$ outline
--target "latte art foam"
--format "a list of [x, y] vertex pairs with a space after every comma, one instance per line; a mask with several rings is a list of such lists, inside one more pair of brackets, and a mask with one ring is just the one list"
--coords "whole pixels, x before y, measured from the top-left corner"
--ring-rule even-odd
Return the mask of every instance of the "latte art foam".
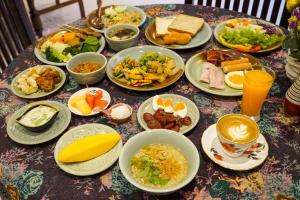
[[243, 140], [244, 139], [248, 137], [249, 133], [247, 129], [247, 126], [243, 124], [241, 124], [239, 125], [230, 127], [229, 129], [228, 127], [228, 133], [231, 137], [233, 141]]
[[241, 115], [228, 115], [220, 119], [217, 126], [222, 136], [227, 139], [233, 142], [238, 143], [246, 143], [256, 139], [258, 136], [259, 131], [257, 126], [256, 126], [255, 122], [248, 118]]

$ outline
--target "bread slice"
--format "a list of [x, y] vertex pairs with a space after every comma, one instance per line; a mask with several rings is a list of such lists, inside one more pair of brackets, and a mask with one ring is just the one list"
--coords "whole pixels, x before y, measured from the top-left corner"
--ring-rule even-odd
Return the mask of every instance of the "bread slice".
[[165, 35], [169, 33], [168, 29], [169, 25], [173, 22], [174, 18], [166, 18], [156, 17], [155, 19], [156, 35], [158, 37], [164, 36]]
[[203, 26], [204, 22], [204, 19], [202, 18], [191, 16], [182, 14], [178, 14], [180, 15], [177, 15], [173, 22], [169, 25], [169, 30], [174, 30], [180, 32], [188, 33], [192, 35], [193, 36], [197, 34]]

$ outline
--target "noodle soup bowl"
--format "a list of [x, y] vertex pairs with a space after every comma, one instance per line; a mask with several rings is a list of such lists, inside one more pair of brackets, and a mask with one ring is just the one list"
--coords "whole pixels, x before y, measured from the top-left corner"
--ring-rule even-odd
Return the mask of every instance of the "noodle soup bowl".
[[[119, 165], [122, 172], [125, 177], [131, 184], [140, 189], [149, 193], [159, 195], [163, 195], [171, 193], [176, 191], [180, 189], [186, 185], [193, 180], [199, 168], [200, 162], [199, 154], [197, 149], [195, 145], [188, 138], [183, 135], [173, 131], [164, 129], [154, 129], [150, 130], [144, 131], [130, 138], [125, 144], [120, 154], [119, 159]], [[181, 153], [181, 155], [185, 158], [187, 166], [187, 170], [184, 177], [179, 181], [173, 185], [169, 187], [153, 187], [142, 183], [135, 178], [132, 172], [132, 159], [136, 154], [138, 152], [145, 147], [154, 144], [159, 144], [171, 146], [174, 149]]]

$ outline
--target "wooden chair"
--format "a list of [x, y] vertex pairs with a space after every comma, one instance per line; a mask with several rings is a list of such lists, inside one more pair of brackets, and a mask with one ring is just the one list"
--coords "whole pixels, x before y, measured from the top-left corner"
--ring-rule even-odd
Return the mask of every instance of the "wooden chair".
[[273, 23], [277, 25], [282, 25], [280, 26], [287, 27], [288, 25], [288, 20], [289, 14], [285, 8], [286, 0], [185, 0], [186, 5], [187, 4], [196, 4], [206, 6], [217, 7], [226, 9], [233, 10], [253, 16], [255, 16], [258, 18], [264, 19]]
[[37, 10], [36, 6], [35, 8], [35, 0], [27, 0], [30, 12], [30, 16], [35, 30], [38, 36], [41, 37], [42, 35], [42, 31], [43, 29], [40, 17], [42, 15], [61, 8], [68, 6], [75, 3], [78, 3], [80, 10], [80, 12], [81, 18], [85, 17], [85, 14], [83, 2], [82, 0], [71, 0], [60, 2], [60, 0], [55, 0], [55, 4], [50, 6], [51, 7], [44, 8], [40, 10]]
[[23, 0], [1, 0], [0, 3], [0, 62], [1, 68], [0, 72], [2, 72], [11, 61], [20, 53], [27, 47], [35, 41], [35, 36], [33, 28], [23, 3]]

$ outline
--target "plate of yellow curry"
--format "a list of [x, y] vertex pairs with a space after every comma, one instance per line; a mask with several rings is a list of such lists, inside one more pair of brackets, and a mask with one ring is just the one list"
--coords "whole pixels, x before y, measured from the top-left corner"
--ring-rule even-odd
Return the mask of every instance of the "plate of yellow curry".
[[165, 48], [153, 46], [139, 46], [126, 49], [114, 55], [109, 61], [107, 65], [106, 72], [110, 80], [121, 87], [126, 88], [131, 90], [142, 91], [151, 91], [161, 89], [171, 85], [177, 81], [184, 73], [184, 63], [181, 57], [175, 52]]

